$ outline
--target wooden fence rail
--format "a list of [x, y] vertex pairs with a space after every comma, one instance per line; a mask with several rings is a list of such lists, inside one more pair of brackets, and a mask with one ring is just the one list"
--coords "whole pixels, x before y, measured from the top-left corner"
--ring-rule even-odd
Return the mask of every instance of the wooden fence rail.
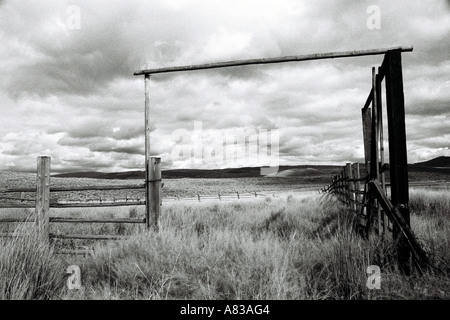
[[[102, 186], [84, 186], [62, 187], [50, 187], [50, 192], [61, 192], [82, 191], [88, 191], [95, 190], [106, 191], [110, 190], [145, 189], [145, 184], [139, 184], [137, 185], [124, 185]], [[0, 188], [0, 193], [13, 193], [32, 192], [36, 192], [36, 188]]]
[[[149, 228], [159, 225], [160, 212], [154, 213], [162, 205], [161, 178], [160, 162], [159, 158], [151, 158], [153, 174], [150, 175], [148, 182], [144, 184], [103, 186], [98, 186], [50, 187], [50, 157], [37, 157], [37, 171], [36, 188], [0, 188], [0, 194], [9, 196], [0, 196], [0, 208], [34, 208], [34, 215], [30, 217], [0, 217], [0, 223], [33, 223], [38, 227], [38, 231], [43, 240], [47, 242], [53, 239], [113, 240], [126, 238], [122, 236], [116, 235], [60, 234], [54, 234], [49, 231], [49, 223], [89, 223], [144, 224]], [[132, 206], [139, 205], [150, 207], [144, 218], [95, 218], [73, 217], [50, 217], [50, 208], [57, 208], [112, 207]], [[134, 190], [137, 189], [145, 189], [153, 194], [148, 197], [154, 206], [146, 206], [146, 201], [135, 197], [117, 201], [104, 200], [94, 201], [73, 201], [54, 199], [49, 195], [56, 192], [74, 192], [96, 190], [106, 191], [111, 190]], [[246, 199], [268, 195], [257, 192], [242, 192], [236, 191], [232, 193], [204, 194], [197, 193], [196, 197], [187, 198], [178, 196], [164, 200], [168, 201], [199, 201], [218, 200], [225, 201], [233, 199]], [[86, 253], [86, 250], [58, 250], [59, 253]], [[0, 237], [10, 237], [17, 234], [1, 232]], [[146, 184], [153, 186], [147, 189]], [[20, 192], [20, 196], [13, 195]], [[27, 192], [28, 198], [24, 197]]]
[[[127, 206], [146, 205], [146, 201], [142, 200], [137, 200], [105, 201], [90, 202], [70, 201], [61, 202], [49, 199], [51, 192], [66, 192], [96, 190], [118, 190], [145, 189], [145, 184], [133, 185], [99, 186], [59, 187], [50, 187], [50, 157], [38, 157], [37, 162], [37, 171], [36, 188], [4, 188], [0, 189], [0, 193], [10, 194], [13, 193], [22, 193], [21, 197], [0, 197], [0, 199], [4, 199], [8, 200], [6, 203], [0, 203], [0, 208], [34, 208], [35, 212], [33, 217], [22, 218], [14, 217], [0, 217], [0, 222], [6, 223], [11, 222], [30, 222], [35, 223], [39, 234], [43, 241], [47, 242], [51, 239], [79, 239], [106, 240], [123, 239], [125, 236], [111, 235], [101, 235], [53, 234], [49, 232], [49, 223], [113, 223], [146, 224], [149, 229], [153, 224], [148, 222], [150, 217], [155, 217], [155, 210], [159, 213], [161, 202], [161, 172], [159, 166], [154, 167], [154, 177], [146, 183], [152, 187], [147, 190], [152, 193], [149, 197], [154, 204], [150, 206], [150, 210], [146, 211], [145, 218], [86, 218], [64, 217], [50, 217], [50, 208], [66, 208]], [[24, 198], [23, 193], [35, 193], [35, 197], [33, 200]], [[1, 237], [13, 236], [13, 233], [0, 233]], [[151, 157], [151, 161], [160, 161], [160, 159]], [[12, 202], [9, 200], [16, 200], [16, 202]]]

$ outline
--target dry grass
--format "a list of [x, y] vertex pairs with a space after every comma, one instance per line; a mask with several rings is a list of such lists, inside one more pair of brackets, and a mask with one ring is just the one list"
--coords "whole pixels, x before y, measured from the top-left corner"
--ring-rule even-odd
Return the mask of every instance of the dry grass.
[[[252, 200], [241, 200], [234, 202], [176, 203], [164, 204], [161, 229], [159, 233], [143, 231], [130, 225], [121, 230], [122, 234], [136, 234], [127, 240], [118, 242], [97, 243], [95, 253], [87, 258], [71, 256], [65, 257], [66, 265], [77, 264], [81, 267], [84, 291], [55, 290], [58, 298], [69, 299], [295, 299], [450, 299], [450, 287], [447, 250], [449, 242], [448, 195], [426, 191], [411, 194], [412, 227], [438, 266], [439, 271], [429, 271], [421, 276], [415, 273], [408, 277], [399, 274], [396, 269], [392, 242], [380, 242], [373, 236], [367, 240], [360, 238], [352, 227], [354, 215], [336, 201], [315, 196], [303, 197], [298, 195]], [[368, 266], [376, 264], [381, 268], [381, 290], [369, 290], [366, 286]], [[81, 226], [77, 232], [96, 233], [118, 231], [116, 225], [106, 226]], [[115, 216], [139, 216], [144, 213], [138, 209], [127, 209], [111, 213]], [[74, 231], [75, 225], [58, 224], [61, 232]], [[82, 211], [77, 214], [100, 215], [100, 210]]]
[[65, 265], [63, 261], [54, 255], [51, 248], [39, 238], [35, 228], [28, 226], [22, 225], [16, 229], [14, 237], [6, 239], [2, 239], [0, 243], [0, 300], [49, 299], [53, 298], [62, 292], [64, 281]]

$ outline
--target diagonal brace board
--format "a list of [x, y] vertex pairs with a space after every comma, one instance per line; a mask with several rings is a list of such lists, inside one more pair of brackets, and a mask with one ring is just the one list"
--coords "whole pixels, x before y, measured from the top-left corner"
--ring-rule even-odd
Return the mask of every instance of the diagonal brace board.
[[421, 247], [416, 238], [412, 230], [407, 223], [398, 209], [394, 207], [387, 197], [381, 186], [379, 181], [376, 179], [372, 179], [369, 183], [370, 192], [374, 194], [385, 212], [392, 221], [396, 224], [400, 231], [405, 237], [407, 241], [415, 259], [418, 263], [422, 262], [426, 264], [429, 264], [428, 258], [425, 252]]

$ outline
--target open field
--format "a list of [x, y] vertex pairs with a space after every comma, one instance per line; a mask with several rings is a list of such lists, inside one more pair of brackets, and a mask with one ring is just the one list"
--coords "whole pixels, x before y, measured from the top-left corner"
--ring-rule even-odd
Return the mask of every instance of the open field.
[[[324, 185], [325, 178], [312, 169], [301, 173], [289, 171], [276, 177], [226, 178], [180, 178], [164, 179], [161, 230], [159, 234], [146, 231], [143, 225], [104, 223], [86, 224], [50, 223], [50, 232], [54, 234], [127, 235], [130, 239], [118, 241], [103, 241], [58, 239], [53, 242], [50, 250], [32, 234], [27, 238], [1, 239], [0, 263], [0, 299], [208, 299], [450, 299], [449, 267], [450, 225], [450, 200], [447, 175], [432, 176], [421, 173], [425, 179], [411, 181], [411, 226], [437, 268], [422, 275], [403, 276], [396, 270], [394, 244], [388, 241], [383, 243], [375, 238], [363, 239], [353, 231], [354, 214], [331, 197], [318, 194], [317, 190]], [[127, 207], [50, 209], [51, 217], [119, 218], [144, 218], [144, 206]], [[143, 184], [142, 180], [71, 178], [59, 178], [51, 177], [51, 187], [67, 187], [99, 185]], [[120, 198], [125, 196], [121, 190], [51, 193], [51, 198], [61, 200], [91, 200]], [[35, 187], [36, 177], [34, 173], [14, 173], [0, 172], [0, 188]], [[256, 198], [222, 201], [216, 200], [193, 202], [182, 199], [202, 195], [231, 194], [237, 192], [258, 192]], [[65, 282], [67, 265], [79, 265], [82, 273], [83, 290], [67, 290]], [[367, 275], [366, 270], [369, 265], [379, 265], [382, 272], [382, 290], [370, 290], [366, 287]], [[91, 256], [51, 255], [52, 250], [95, 248]], [[3, 217], [30, 217], [35, 209], [0, 209]], [[24, 227], [17, 223], [1, 223], [0, 232], [11, 232]], [[144, 199], [144, 190], [129, 190], [125, 197]], [[21, 265], [26, 273], [20, 273], [16, 267]], [[178, 195], [181, 201], [168, 201]], [[34, 194], [30, 193], [24, 196], [32, 200]], [[26, 233], [32, 232], [28, 223]]]
[[[205, 195], [211, 195], [239, 193], [249, 193], [274, 194], [310, 190], [317, 190], [330, 183], [332, 174], [338, 172], [336, 167], [325, 167], [321, 173], [316, 168], [298, 169], [288, 169], [281, 171], [275, 176], [261, 176], [241, 178], [170, 178], [166, 179], [163, 174], [163, 180], [162, 197], [167, 199], [177, 197], [194, 197], [198, 194]], [[53, 200], [68, 201], [72, 200], [91, 201], [121, 199], [144, 199], [144, 190], [130, 190], [89, 191], [69, 192], [52, 192], [51, 196]], [[77, 187], [95, 185], [102, 186], [121, 185], [125, 184], [136, 185], [144, 184], [144, 179], [102, 179], [71, 177], [51, 177], [50, 181], [51, 187]], [[410, 187], [428, 187], [438, 189], [444, 189], [450, 187], [450, 170], [430, 171], [426, 169], [414, 169], [410, 174]], [[0, 171], [0, 188], [36, 188], [36, 173], [21, 173]], [[24, 195], [24, 199], [34, 200], [32, 192]], [[23, 195], [18, 194], [12, 194], [16, 198]], [[2, 197], [0, 193], [0, 202]]]
[[[295, 193], [229, 202], [175, 202], [164, 204], [160, 233], [147, 232], [139, 226], [109, 225], [104, 224], [96, 225], [53, 224], [54, 231], [95, 233], [110, 232], [132, 235], [128, 240], [95, 243], [95, 252], [91, 256], [53, 255], [35, 239], [4, 241], [0, 257], [0, 278], [12, 283], [0, 284], [1, 298], [102, 299], [450, 299], [449, 267], [450, 225], [450, 197], [447, 192], [427, 189], [418, 189], [411, 192], [411, 225], [438, 269], [421, 275], [415, 273], [409, 277], [399, 274], [396, 269], [392, 242], [381, 243], [375, 237], [364, 240], [352, 230], [354, 214], [331, 198], [309, 192]], [[71, 209], [57, 210], [52, 214], [88, 215], [97, 216], [106, 214], [123, 217], [143, 216], [143, 207], [120, 208], [81, 209], [78, 213]], [[68, 265], [79, 264], [82, 274], [82, 290], [68, 290], [65, 286], [65, 271]], [[10, 266], [24, 260], [26, 265], [39, 265], [39, 268], [26, 268], [26, 279], [42, 279], [46, 281], [39, 290], [21, 283], [23, 274]], [[366, 270], [369, 265], [381, 266], [381, 290], [370, 290], [366, 287], [367, 275]], [[73, 240], [65, 243], [59, 242], [55, 246], [73, 247], [93, 244], [83, 240]], [[19, 289], [5, 291], [5, 285]]]

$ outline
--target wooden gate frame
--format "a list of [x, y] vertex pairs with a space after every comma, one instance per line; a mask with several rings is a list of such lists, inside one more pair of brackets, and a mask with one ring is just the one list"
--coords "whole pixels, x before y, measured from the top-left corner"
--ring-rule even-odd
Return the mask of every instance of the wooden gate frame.
[[[401, 219], [404, 224], [403, 228], [410, 229], [409, 194], [405, 116], [403, 81], [401, 55], [401, 50], [391, 50], [386, 53], [383, 61], [377, 72], [372, 68], [372, 89], [362, 110], [362, 116], [364, 135], [365, 158], [368, 177], [371, 181], [370, 187], [374, 191], [374, 182], [381, 181], [381, 190], [385, 190], [384, 172], [387, 168], [384, 162], [383, 152], [382, 101], [382, 82], [385, 77], [386, 93], [386, 105], [388, 125], [389, 157], [389, 165], [391, 192], [391, 202], [393, 207], [401, 215]], [[399, 224], [393, 223], [393, 236], [397, 244], [399, 265], [405, 273], [409, 273], [409, 263], [411, 256], [411, 246], [405, 234]], [[387, 224], [387, 218], [380, 209], [386, 206], [378, 196], [376, 192], [368, 192], [367, 219], [367, 230], [369, 230], [373, 217], [377, 216], [379, 231], [383, 225], [383, 234]], [[373, 205], [379, 201], [380, 205]]]
[[[395, 49], [387, 52], [381, 65], [378, 69], [372, 68], [372, 88], [364, 106], [361, 111], [365, 157], [365, 178], [352, 178], [351, 164], [347, 164], [341, 175], [334, 177], [330, 186], [324, 188], [321, 192], [328, 192], [336, 195], [340, 201], [352, 207], [356, 211], [358, 204], [361, 209], [361, 216], [366, 221], [365, 230], [366, 237], [373, 229], [384, 239], [389, 230], [388, 221], [392, 223], [392, 235], [396, 245], [398, 266], [404, 274], [410, 274], [411, 262], [415, 263], [419, 270], [426, 266], [433, 266], [416, 238], [410, 226], [409, 195], [404, 99], [401, 58], [401, 50]], [[382, 103], [382, 82], [385, 77], [386, 84], [386, 103], [388, 126], [389, 156], [390, 164], [384, 163], [384, 159]], [[352, 183], [358, 183], [365, 180], [364, 202], [355, 201], [355, 196], [361, 192], [358, 187], [353, 187]], [[385, 173], [389, 168], [390, 174], [391, 200], [387, 195], [385, 179]]]
[[[399, 208], [406, 221], [409, 221], [408, 198], [408, 181], [406, 165], [406, 142], [404, 120], [404, 106], [401, 61], [401, 52], [412, 52], [413, 46], [408, 47], [396, 47], [384, 49], [359, 50], [340, 52], [318, 53], [305, 55], [287, 56], [275, 58], [240, 60], [213, 63], [138, 70], [134, 72], [134, 76], [144, 75], [145, 87], [145, 136], [146, 204], [146, 214], [148, 227], [152, 226], [158, 230], [160, 215], [160, 207], [151, 202], [151, 195], [155, 188], [159, 191], [161, 178], [153, 174], [155, 167], [161, 164], [150, 161], [151, 156], [150, 147], [150, 75], [156, 74], [200, 70], [233, 67], [249, 65], [268, 64], [328, 59], [385, 54], [385, 61], [382, 68], [387, 80], [388, 102], [389, 132], [396, 132], [389, 135], [390, 143], [390, 150], [395, 150], [391, 154], [391, 161], [394, 172], [393, 176], [396, 181], [393, 186], [394, 202]], [[397, 150], [400, 155], [395, 155]]]

